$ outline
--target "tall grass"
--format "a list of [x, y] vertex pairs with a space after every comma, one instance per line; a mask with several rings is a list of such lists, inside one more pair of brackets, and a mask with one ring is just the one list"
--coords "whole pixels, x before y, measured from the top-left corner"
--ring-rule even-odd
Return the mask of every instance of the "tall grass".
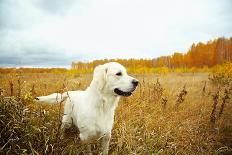
[[[229, 89], [231, 85], [222, 85], [218, 95], [216, 107], [215, 105], [216, 100], [212, 97], [218, 89], [217, 85], [208, 78], [208, 74], [177, 73], [170, 73], [166, 74], [134, 74], [139, 79], [140, 83], [139, 87], [131, 97], [121, 99], [116, 112], [114, 127], [112, 131], [112, 139], [110, 143], [110, 154], [230, 154], [232, 145], [232, 119], [231, 114], [232, 110], [231, 97]], [[63, 108], [63, 104], [48, 105], [44, 104], [40, 105], [33, 103], [33, 96], [46, 95], [55, 92], [70, 90], [85, 89], [90, 83], [92, 76], [91, 74], [86, 74], [75, 77], [64, 74], [42, 74], [24, 74], [19, 76], [15, 76], [7, 74], [1, 76], [0, 83], [2, 90], [0, 101], [0, 154], [83, 154], [85, 146], [81, 144], [78, 136], [78, 132], [75, 127], [65, 131], [65, 139], [61, 138], [60, 124]], [[93, 149], [95, 154], [99, 154], [99, 148], [98, 141], [94, 141]], [[212, 112], [215, 117], [213, 131], [211, 118]], [[175, 109], [178, 103], [178, 110]], [[226, 87], [226, 91], [221, 91]]]

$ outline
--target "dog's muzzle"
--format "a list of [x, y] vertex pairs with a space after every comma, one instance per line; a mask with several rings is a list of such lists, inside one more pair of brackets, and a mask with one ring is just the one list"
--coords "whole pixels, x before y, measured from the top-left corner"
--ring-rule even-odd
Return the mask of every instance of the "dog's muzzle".
[[125, 92], [117, 88], [115, 88], [114, 91], [117, 95], [124, 96], [131, 96], [132, 94], [132, 92]]
[[132, 82], [133, 88], [129, 91], [126, 92], [119, 89], [120, 88], [115, 88], [114, 91], [116, 94], [122, 96], [127, 96], [125, 97], [130, 96], [131, 96], [133, 91], [135, 90], [138, 85], [139, 81], [135, 79], [133, 79]]
[[119, 89], [120, 88], [115, 88], [114, 91], [117, 95], [124, 96], [126, 96], [127, 97], [132, 95], [132, 92], [137, 88], [135, 87], [130, 91], [126, 92]]

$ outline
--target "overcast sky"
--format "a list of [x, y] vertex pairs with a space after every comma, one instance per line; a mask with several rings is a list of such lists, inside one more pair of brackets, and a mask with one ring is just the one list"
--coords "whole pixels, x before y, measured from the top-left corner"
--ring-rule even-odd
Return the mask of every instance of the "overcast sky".
[[232, 37], [232, 0], [0, 0], [0, 66], [32, 66], [36, 67], [53, 66], [70, 66], [72, 61], [87, 61], [95, 59], [112, 58], [152, 58], [164, 55], [170, 55], [175, 51], [186, 52], [192, 43], [203, 42], [220, 37]]

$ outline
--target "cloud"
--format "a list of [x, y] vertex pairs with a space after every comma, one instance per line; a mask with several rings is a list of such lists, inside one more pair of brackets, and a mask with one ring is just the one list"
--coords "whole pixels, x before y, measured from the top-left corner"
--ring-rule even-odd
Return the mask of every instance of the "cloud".
[[206, 1], [194, 0], [190, 1], [178, 0], [173, 1], [163, 0], [154, 1], [152, 0], [91, 0], [87, 1], [83, 0], [30, 0], [0, 0], [0, 66], [15, 65], [15, 66], [30, 65], [34, 66], [43, 65], [53, 65], [62, 66], [71, 64], [71, 61], [78, 60], [89, 60], [107, 58], [151, 58], [163, 55], [167, 55], [177, 51], [185, 52], [190, 47], [193, 42], [205, 41], [223, 36], [227, 37], [231, 37], [232, 17], [232, 2], [228, 0], [204, 0]]
[[49, 0], [50, 1], [46, 0], [34, 0], [34, 2], [35, 6], [52, 15], [56, 14], [59, 15], [64, 15], [69, 11], [72, 6], [77, 4], [78, 2], [78, 0]]

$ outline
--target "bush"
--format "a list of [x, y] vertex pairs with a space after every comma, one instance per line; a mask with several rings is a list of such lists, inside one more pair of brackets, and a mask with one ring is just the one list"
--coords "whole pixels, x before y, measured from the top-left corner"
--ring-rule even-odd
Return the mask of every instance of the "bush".
[[214, 84], [216, 84], [223, 85], [223, 86], [232, 84], [232, 63], [226, 63], [222, 65], [218, 65], [212, 68], [212, 74], [209, 76], [209, 80]]
[[42, 108], [35, 108], [33, 104], [25, 104], [28, 102], [20, 101], [16, 101], [14, 98], [1, 96], [0, 101], [0, 135], [1, 139], [0, 144], [1, 148], [0, 149], [0, 154], [54, 154], [59, 148], [59, 140], [60, 136], [59, 131], [59, 121], [56, 120], [60, 118], [59, 117], [57, 110], [49, 110], [49, 112]]

